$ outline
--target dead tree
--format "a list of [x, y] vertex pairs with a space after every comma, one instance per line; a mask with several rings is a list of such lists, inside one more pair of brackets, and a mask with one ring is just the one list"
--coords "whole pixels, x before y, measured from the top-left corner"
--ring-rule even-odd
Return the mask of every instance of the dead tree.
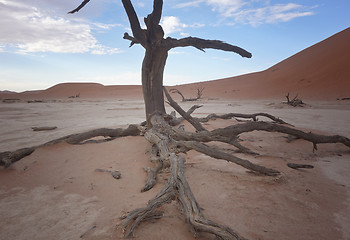
[[289, 91], [285, 97], [287, 98], [287, 100], [286, 104], [290, 105], [294, 107], [300, 106], [304, 106], [302, 105], [304, 104], [302, 100], [298, 98], [298, 93], [291, 101], [289, 97]]
[[[209, 40], [193, 37], [188, 37], [180, 39], [171, 38], [171, 37], [164, 38], [164, 32], [161, 26], [159, 25], [161, 18], [163, 7], [163, 0], [154, 0], [153, 5], [153, 12], [143, 19], [147, 29], [142, 29], [138, 17], [130, 0], [121, 0], [128, 18], [132, 32], [132, 36], [127, 33], [124, 34], [124, 39], [131, 40], [130, 47], [136, 44], [140, 44], [145, 50], [145, 54], [142, 65], [142, 81], [143, 93], [145, 104], [146, 116], [148, 124], [150, 125], [149, 117], [156, 112], [162, 114], [166, 113], [164, 104], [163, 85], [163, 75], [165, 66], [169, 51], [174, 48], [191, 46], [203, 51], [207, 48], [233, 52], [245, 57], [251, 58], [252, 54], [243, 49], [217, 40]], [[69, 13], [74, 13], [78, 11], [87, 4], [90, 0], [84, 0], [82, 4]]]
[[173, 88], [169, 90], [169, 92], [174, 93], [175, 93], [179, 94], [182, 98], [182, 102], [191, 101], [196, 101], [202, 97], [204, 89], [206, 88], [203, 87], [198, 87], [197, 90], [197, 96], [194, 98], [185, 98], [183, 94], [177, 89]]
[[[169, 50], [173, 48], [191, 46], [203, 51], [208, 48], [234, 52], [244, 57], [251, 57], [250, 53], [241, 48], [216, 40], [206, 40], [198, 38], [189, 37], [181, 39], [168, 38], [164, 39], [164, 32], [159, 24], [161, 17], [163, 0], [154, 0], [152, 13], [144, 19], [147, 29], [142, 29], [135, 11], [130, 0], [122, 0], [123, 5], [129, 19], [133, 36], [125, 33], [124, 38], [131, 41], [130, 45], [139, 44], [145, 48], [145, 55], [142, 67], [142, 81], [147, 123], [147, 127], [139, 125], [131, 125], [125, 129], [109, 129], [103, 128], [79, 134], [73, 134], [38, 146], [0, 153], [0, 165], [7, 167], [32, 153], [39, 147], [64, 141], [70, 144], [80, 144], [89, 143], [91, 138], [98, 136], [105, 136], [107, 141], [118, 137], [143, 135], [152, 145], [151, 157], [156, 163], [156, 167], [146, 169], [148, 176], [146, 183], [141, 191], [146, 191], [152, 188], [156, 182], [157, 173], [164, 167], [170, 167], [171, 176], [166, 184], [158, 194], [148, 202], [146, 206], [129, 212], [124, 219], [123, 229], [126, 237], [130, 237], [141, 222], [151, 219], [160, 218], [162, 214], [159, 207], [174, 200], [178, 201], [192, 232], [196, 237], [201, 231], [213, 234], [220, 239], [239, 240], [243, 238], [229, 227], [206, 218], [203, 212], [195, 198], [185, 176], [184, 156], [178, 154], [194, 150], [214, 158], [223, 160], [237, 164], [256, 173], [271, 176], [275, 176], [281, 173], [277, 170], [258, 165], [217, 148], [205, 144], [211, 142], [222, 142], [237, 147], [239, 151], [251, 154], [256, 154], [238, 143], [239, 134], [255, 131], [279, 132], [312, 142], [315, 150], [318, 144], [325, 143], [341, 143], [350, 148], [350, 139], [340, 135], [330, 136], [318, 135], [305, 132], [289, 126], [282, 120], [265, 113], [247, 114], [232, 113], [221, 115], [212, 114], [202, 119], [198, 119], [191, 116], [192, 112], [200, 106], [195, 106], [185, 112], [171, 97], [163, 86], [163, 73]], [[253, 120], [209, 131], [202, 126], [201, 122], [217, 118], [229, 119], [234, 117], [254, 119]], [[165, 111], [163, 90], [167, 98], [168, 102], [183, 118], [176, 118], [175, 114], [167, 115]], [[184, 119], [192, 124], [197, 132], [189, 132], [172, 126], [178, 124]], [[75, 13], [85, 6], [90, 0], [84, 0], [82, 4], [69, 13]], [[267, 122], [257, 121], [257, 116], [264, 116], [275, 122]]]

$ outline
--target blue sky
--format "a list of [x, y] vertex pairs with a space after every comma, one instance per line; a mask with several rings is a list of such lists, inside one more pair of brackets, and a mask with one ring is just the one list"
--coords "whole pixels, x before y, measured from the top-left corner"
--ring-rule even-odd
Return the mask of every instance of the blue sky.
[[[141, 65], [145, 49], [138, 45], [129, 48], [129, 41], [122, 39], [124, 32], [131, 33], [126, 15], [120, 0], [93, 0], [75, 15], [65, 14], [80, 4], [82, 0], [0, 0], [0, 90], [22, 91], [27, 90], [45, 89], [61, 82], [97, 82], [107, 85], [141, 84]], [[164, 84], [171, 85], [210, 80], [239, 75], [264, 70], [300, 51], [350, 26], [350, 0], [329, 0], [325, 1], [303, 0], [277, 1], [269, 0], [164, 0], [163, 17], [161, 23], [167, 35], [176, 38], [181, 38], [189, 36], [220, 40], [242, 47], [254, 54], [252, 59], [241, 58], [238, 54], [208, 49], [205, 53], [193, 48], [176, 48], [170, 51], [165, 71]], [[133, 4], [141, 22], [152, 10], [152, 0], [133, 0]]]

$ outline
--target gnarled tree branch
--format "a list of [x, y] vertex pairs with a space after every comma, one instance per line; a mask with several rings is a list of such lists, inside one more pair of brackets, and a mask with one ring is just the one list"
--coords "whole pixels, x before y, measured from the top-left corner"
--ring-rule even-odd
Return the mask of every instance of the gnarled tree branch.
[[253, 119], [253, 121], [257, 121], [258, 120], [257, 117], [262, 116], [270, 119], [276, 123], [282, 124], [286, 124], [290, 125], [281, 119], [274, 116], [270, 114], [266, 113], [258, 113], [250, 114], [232, 113], [229, 113], [220, 115], [216, 114], [210, 114], [206, 117], [202, 118], [197, 118], [198, 121], [203, 122], [208, 122], [209, 120], [222, 119], [240, 118], [249, 119]]
[[129, 47], [131, 47], [135, 44], [140, 44], [140, 42], [135, 38], [131, 36], [127, 33], [124, 33], [123, 39], [130, 40], [131, 42]]
[[168, 37], [166, 41], [168, 45], [169, 49], [179, 47], [186, 47], [191, 46], [196, 48], [202, 51], [207, 48], [212, 49], [234, 52], [238, 54], [243, 57], [249, 58], [253, 57], [251, 53], [241, 48], [218, 40], [207, 40], [199, 38], [193, 37], [189, 37], [180, 39], [176, 39]]
[[163, 4], [163, 0], [154, 0], [153, 5], [153, 10], [151, 14], [149, 14], [147, 18], [154, 24], [158, 25], [160, 23], [162, 12]]
[[73, 10], [69, 12], [68, 13], [68, 14], [72, 14], [79, 11], [81, 9], [91, 0], [84, 0], [78, 7]]
[[145, 44], [146, 40], [145, 34], [144, 33], [140, 25], [140, 23], [138, 19], [138, 17], [132, 4], [130, 0], [122, 0], [123, 5], [128, 17], [130, 25], [134, 38], [136, 38], [138, 42], [142, 43], [140, 44]]

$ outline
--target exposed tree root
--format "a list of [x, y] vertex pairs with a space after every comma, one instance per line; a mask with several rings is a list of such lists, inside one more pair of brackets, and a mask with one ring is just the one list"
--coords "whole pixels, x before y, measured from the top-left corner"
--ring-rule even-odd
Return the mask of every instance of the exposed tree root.
[[0, 166], [8, 167], [15, 162], [18, 161], [34, 152], [36, 148], [54, 144], [62, 142], [66, 142], [70, 144], [81, 144], [85, 141], [92, 138], [100, 136], [109, 137], [114, 139], [114, 138], [126, 136], [136, 136], [140, 134], [140, 130], [138, 125], [129, 125], [129, 127], [125, 129], [121, 128], [113, 129], [103, 128], [97, 129], [82, 133], [78, 134], [74, 134], [70, 135], [50, 141], [46, 143], [28, 148], [24, 148], [13, 151], [12, 152], [8, 151], [0, 153]]
[[219, 115], [215, 114], [211, 114], [204, 118], [198, 118], [198, 121], [203, 122], [207, 122], [210, 120], [223, 119], [242, 118], [247, 119], [251, 119], [254, 121], [258, 121], [258, 118], [259, 116], [268, 118], [274, 122], [276, 123], [283, 124], [289, 124], [287, 123], [281, 119], [267, 113], [259, 113], [249, 114], [233, 113], [229, 113], [227, 114]]
[[[204, 130], [193, 133], [177, 129], [171, 126], [164, 121], [164, 117], [160, 115], [153, 115], [151, 118], [152, 128], [148, 130], [145, 134], [146, 139], [153, 144], [157, 145], [158, 152], [156, 158], [161, 159], [162, 163], [169, 163], [171, 170], [171, 177], [161, 191], [153, 199], [149, 201], [146, 207], [135, 210], [129, 213], [124, 222], [124, 229], [126, 237], [130, 237], [133, 233], [136, 227], [143, 221], [159, 212], [157, 209], [165, 204], [170, 202], [176, 198], [183, 210], [191, 230], [196, 237], [199, 232], [207, 232], [215, 235], [220, 239], [242, 239], [239, 235], [230, 228], [207, 219], [203, 215], [199, 206], [192, 193], [184, 174], [184, 158], [176, 153], [182, 152], [186, 152], [192, 149], [217, 159], [221, 159], [235, 163], [255, 172], [271, 176], [275, 176], [281, 173], [279, 171], [254, 164], [250, 162], [201, 143], [202, 142], [219, 141], [234, 144], [239, 134], [256, 130], [263, 131], [284, 133], [312, 142], [315, 146], [319, 143], [342, 143], [349, 147], [350, 141], [348, 138], [340, 136], [326, 136], [313, 134], [275, 123], [261, 122], [249, 122], [211, 131]], [[179, 107], [181, 114], [185, 119], [189, 119], [187, 113], [180, 108], [177, 104], [168, 99], [171, 104], [177, 111]], [[311, 168], [311, 165], [290, 164], [287, 166], [295, 168]], [[257, 115], [267, 116], [267, 114], [259, 114], [243, 116], [254, 119]], [[274, 121], [277, 119], [270, 115], [268, 117]], [[198, 123], [194, 118], [194, 126]], [[281, 119], [278, 123], [285, 123]]]
[[226, 160], [226, 161], [235, 163], [245, 168], [250, 170], [264, 175], [273, 176], [279, 175], [280, 173], [279, 171], [261, 166], [253, 163], [247, 160], [245, 160], [230, 154], [217, 149], [213, 147], [210, 147], [202, 143], [195, 141], [180, 141], [176, 143], [178, 147], [179, 148], [183, 151], [185, 152], [193, 149], [208, 156], [218, 159]]
[[142, 188], [141, 192], [144, 192], [150, 190], [156, 184], [157, 180], [157, 175], [159, 171], [163, 168], [163, 163], [160, 159], [159, 161], [156, 169], [154, 170], [150, 167], [148, 167], [144, 168], [148, 175], [145, 186]]
[[7, 168], [13, 163], [20, 160], [24, 157], [29, 155], [35, 151], [36, 147], [32, 147], [28, 148], [25, 148], [19, 149], [15, 151], [11, 152], [10, 151], [2, 152], [0, 154], [0, 166], [5, 166], [3, 167]]
[[163, 188], [156, 196], [156, 197], [149, 201], [146, 207], [135, 210], [129, 213], [124, 222], [124, 229], [126, 237], [130, 237], [137, 226], [146, 218], [154, 213], [160, 207], [165, 204], [177, 199], [184, 211], [187, 221], [191, 225], [191, 230], [196, 237], [199, 232], [207, 232], [215, 235], [221, 239], [243, 239], [230, 228], [207, 219], [203, 215], [186, 179], [184, 173], [184, 158], [176, 154], [171, 150], [174, 145], [174, 141], [166, 135], [165, 135], [158, 131], [165, 128], [163, 126], [168, 125], [160, 115], [153, 115], [152, 120], [153, 128], [147, 131], [145, 135], [146, 139], [152, 143], [157, 145], [159, 149], [159, 155], [162, 160], [170, 163], [171, 177]]

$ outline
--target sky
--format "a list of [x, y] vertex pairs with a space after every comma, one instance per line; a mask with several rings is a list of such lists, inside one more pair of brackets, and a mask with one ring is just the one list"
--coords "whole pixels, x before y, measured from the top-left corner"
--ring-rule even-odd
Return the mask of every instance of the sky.
[[[129, 49], [129, 41], [123, 39], [123, 34], [127, 32], [132, 35], [126, 14], [120, 0], [92, 0], [76, 14], [66, 14], [79, 5], [83, 0], [0, 0], [0, 90], [20, 91], [45, 89], [62, 82], [96, 82], [106, 85], [141, 85], [141, 66], [144, 54], [142, 46], [136, 44]], [[243, 48], [252, 53], [253, 58], [243, 58], [234, 53], [208, 49], [204, 52], [191, 47], [172, 49], [169, 53], [164, 75], [164, 85], [173, 85], [225, 78], [264, 70], [308, 47], [321, 41], [349, 27], [350, 23], [350, 0], [275, 0], [164, 0], [161, 24], [166, 35], [178, 39], [190, 36], [214, 40], [220, 40]], [[143, 18], [152, 12], [153, 0], [131, 0], [144, 28]]]

